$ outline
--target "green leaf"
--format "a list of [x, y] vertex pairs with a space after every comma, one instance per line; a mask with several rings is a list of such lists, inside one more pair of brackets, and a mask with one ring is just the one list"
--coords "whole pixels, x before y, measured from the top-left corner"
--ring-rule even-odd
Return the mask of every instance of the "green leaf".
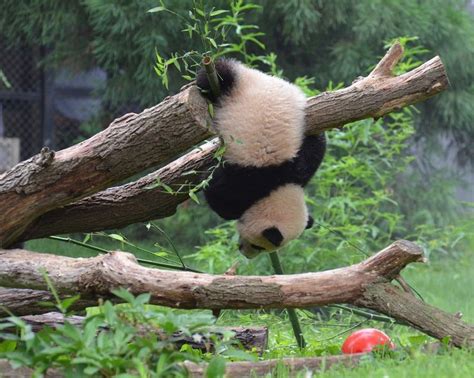
[[75, 303], [76, 301], [80, 299], [80, 295], [77, 295], [75, 296], [61, 300], [61, 307], [66, 311], [67, 311], [69, 307]]
[[159, 12], [166, 11], [166, 8], [162, 6], [160, 6], [152, 8], [147, 11], [149, 13], [154, 13]]
[[197, 171], [195, 170], [192, 170], [184, 172], [180, 175], [182, 176], [193, 175], [197, 174]]
[[190, 191], [189, 193], [189, 197], [195, 202], [198, 204], [200, 204], [199, 200], [196, 195], [194, 191]]
[[5, 353], [13, 351], [16, 349], [17, 342], [13, 340], [7, 340], [0, 342], [0, 353]]
[[217, 11], [212, 11], [210, 14], [211, 17], [217, 16], [222, 14], [230, 12], [227, 10], [215, 10]]
[[109, 237], [116, 240], [123, 242], [127, 241], [126, 240], [122, 235], [116, 234], [108, 234]]
[[82, 371], [87, 375], [95, 375], [100, 369], [97, 367], [87, 366], [89, 367], [87, 367]]
[[205, 375], [208, 378], [216, 378], [223, 377], [225, 373], [225, 366], [226, 362], [224, 358], [219, 356], [215, 356], [210, 361], [206, 370]]
[[123, 288], [119, 288], [121, 289], [112, 290], [112, 293], [116, 296], [120, 298], [129, 303], [133, 303], [135, 298], [129, 291]]
[[217, 49], [218, 47], [216, 41], [212, 38], [209, 37], [207, 38], [212, 45], [213, 47]]
[[200, 16], [205, 17], [205, 14], [203, 10], [198, 8], [195, 8], [195, 10]]
[[135, 298], [135, 304], [139, 305], [143, 305], [148, 303], [150, 301], [151, 295], [150, 293], [145, 293], [141, 294]]
[[424, 344], [429, 340], [428, 336], [424, 335], [413, 335], [415, 336], [410, 336], [409, 335], [408, 340], [412, 345], [417, 347]]

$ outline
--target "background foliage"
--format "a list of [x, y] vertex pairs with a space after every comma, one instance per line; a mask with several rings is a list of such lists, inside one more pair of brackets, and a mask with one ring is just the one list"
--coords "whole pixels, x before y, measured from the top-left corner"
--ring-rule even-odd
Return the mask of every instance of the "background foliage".
[[[377, 57], [383, 54], [383, 41], [407, 35], [419, 37], [419, 44], [427, 48], [426, 54], [419, 58], [424, 60], [436, 54], [440, 54], [447, 68], [451, 84], [450, 91], [418, 106], [421, 115], [416, 117], [417, 140], [433, 143], [437, 141], [431, 137], [441, 134], [450, 136], [457, 147], [459, 160], [465, 162], [474, 160], [470, 143], [474, 135], [473, 115], [474, 111], [474, 26], [471, 16], [466, 12], [466, 0], [389, 0], [331, 1], [297, 0], [279, 1], [259, 0], [260, 10], [252, 11], [249, 22], [258, 25], [265, 34], [262, 42], [280, 57], [278, 62], [290, 79], [305, 75], [314, 77], [318, 88], [325, 88], [330, 81], [349, 83], [357, 76], [367, 72]], [[129, 102], [149, 107], [160, 101], [168, 92], [155, 80], [149, 80], [155, 57], [154, 52], [189, 51], [189, 41], [181, 34], [182, 24], [169, 14], [158, 16], [146, 11], [161, 4], [156, 0], [131, 1], [89, 0], [73, 0], [66, 2], [58, 0], [3, 0], [0, 18], [0, 29], [10, 43], [24, 42], [51, 47], [45, 64], [56, 66], [67, 66], [76, 70], [99, 66], [107, 72], [108, 81], [100, 94], [108, 103], [109, 112]], [[192, 0], [169, 1], [163, 2], [176, 13], [185, 14], [192, 5]], [[208, 7], [227, 8], [230, 2], [223, 0], [205, 1]], [[184, 83], [174, 76], [170, 80], [171, 91], [176, 90]]]

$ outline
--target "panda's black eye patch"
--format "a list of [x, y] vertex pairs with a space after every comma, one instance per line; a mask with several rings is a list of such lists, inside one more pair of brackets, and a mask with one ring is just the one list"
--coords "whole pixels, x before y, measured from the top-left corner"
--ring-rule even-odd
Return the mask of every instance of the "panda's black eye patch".
[[261, 251], [265, 249], [265, 248], [262, 247], [254, 244], [250, 244], [251, 247], [256, 250]]

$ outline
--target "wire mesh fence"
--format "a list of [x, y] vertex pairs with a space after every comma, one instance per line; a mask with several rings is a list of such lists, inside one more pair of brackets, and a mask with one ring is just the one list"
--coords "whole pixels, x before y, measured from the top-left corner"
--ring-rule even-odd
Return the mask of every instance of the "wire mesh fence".
[[24, 46], [7, 47], [0, 33], [0, 70], [2, 74], [0, 81], [0, 172], [9, 168], [21, 160], [27, 159], [40, 151], [43, 146], [47, 146], [56, 150], [65, 148], [75, 143], [82, 137], [88, 136], [81, 129], [81, 124], [97, 114], [101, 107], [100, 99], [94, 98], [93, 93], [94, 88], [105, 80], [105, 73], [99, 69], [94, 69], [84, 72], [73, 74], [64, 69], [59, 69], [54, 72], [42, 69], [39, 64], [44, 55], [42, 48], [31, 48]]
[[[9, 48], [0, 41], [0, 68], [8, 82], [8, 85], [4, 83], [0, 87], [0, 137], [1, 141], [0, 146], [0, 170], [4, 170], [13, 164], [17, 158], [23, 160], [38, 152], [42, 145], [42, 78], [41, 71], [37, 67], [37, 62], [40, 56], [39, 49], [23, 47]], [[20, 151], [19, 156], [15, 156], [17, 148], [12, 148], [13, 145], [20, 145]]]

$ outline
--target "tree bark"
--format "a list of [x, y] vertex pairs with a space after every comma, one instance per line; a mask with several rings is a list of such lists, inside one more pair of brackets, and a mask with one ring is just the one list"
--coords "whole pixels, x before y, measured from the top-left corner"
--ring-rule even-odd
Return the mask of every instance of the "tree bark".
[[[13, 368], [8, 360], [0, 359], [0, 373], [2, 378], [29, 378], [33, 377], [33, 370], [27, 367]], [[65, 375], [56, 369], [48, 369], [47, 373], [43, 376], [46, 378], [64, 378]]]
[[[9, 288], [0, 287], [0, 318], [9, 315], [5, 310], [6, 309], [17, 316], [46, 313], [54, 310], [56, 308], [45, 304], [47, 302], [54, 303], [55, 299], [50, 291], [44, 290]], [[71, 306], [70, 310], [81, 311], [88, 307], [97, 306], [97, 297], [88, 298], [82, 297]]]
[[[214, 275], [160, 270], [147, 268], [138, 265], [133, 255], [121, 251], [86, 259], [78, 259], [18, 250], [0, 251], [0, 286], [48, 290], [41, 271], [46, 270], [56, 290], [62, 295], [81, 294], [81, 298], [111, 298], [111, 290], [120, 287], [126, 287], [135, 295], [145, 292], [151, 293], [151, 303], [179, 308], [224, 309], [277, 308], [303, 308], [339, 303], [347, 303], [367, 307], [413, 325], [417, 329], [439, 339], [449, 337], [455, 346], [474, 345], [474, 327], [449, 314], [428, 305], [393, 287], [389, 284], [409, 262], [423, 261], [423, 254], [420, 248], [408, 241], [397, 241], [377, 254], [358, 264], [343, 268], [322, 272], [291, 275], [261, 276], [250, 276]], [[4, 303], [0, 302], [2, 306], [9, 307]]]
[[[262, 377], [272, 373], [279, 366], [286, 368], [291, 376], [295, 376], [297, 372], [309, 371], [311, 372], [325, 370], [337, 365], [348, 367], [353, 367], [358, 365], [362, 357], [367, 354], [362, 353], [357, 354], [328, 356], [320, 357], [298, 358], [289, 358], [275, 359], [256, 362], [249, 362], [245, 361], [239, 362], [231, 362], [226, 364], [225, 373], [225, 378], [239, 378]], [[188, 361], [183, 363], [190, 377], [195, 378], [206, 377], [207, 364], [198, 364]]]
[[[18, 165], [0, 177], [0, 213], [5, 215], [0, 221], [0, 247], [7, 247], [19, 240], [43, 236], [50, 232], [61, 234], [73, 229], [77, 231], [88, 231], [118, 227], [135, 222], [169, 215], [175, 204], [186, 199], [185, 194], [171, 200], [165, 199], [162, 206], [156, 205], [153, 210], [142, 216], [136, 214], [128, 221], [128, 210], [135, 196], [139, 196], [138, 202], [143, 209], [151, 203], [144, 199], [153, 197], [152, 202], [159, 202], [151, 195], [142, 195], [145, 190], [140, 181], [133, 188], [129, 186], [115, 188], [64, 209], [62, 207], [101, 190], [145, 169], [163, 163], [210, 136], [207, 106], [195, 87], [191, 86], [174, 96], [165, 99], [162, 103], [139, 114], [128, 114], [114, 121], [108, 129], [79, 144], [54, 154], [47, 151]], [[394, 45], [368, 77], [360, 79], [347, 88], [332, 92], [325, 92], [308, 100], [306, 113], [307, 133], [311, 134], [337, 127], [360, 119], [380, 117], [394, 110], [426, 99], [446, 89], [449, 83], [440, 57], [435, 57], [421, 66], [403, 75], [394, 77], [391, 70], [404, 53], [400, 45]], [[47, 212], [60, 208], [50, 216], [54, 220], [64, 215], [61, 222], [56, 222], [47, 230], [48, 216], [38, 220], [31, 230], [27, 230], [34, 220]], [[93, 215], [103, 211], [113, 215], [103, 228]], [[192, 165], [188, 165], [189, 169], [202, 170], [210, 156], [204, 156]], [[86, 220], [81, 223], [67, 215], [75, 206]], [[171, 175], [166, 177], [168, 186], [180, 183], [183, 178]], [[134, 188], [132, 196], [123, 191]]]
[[[206, 143], [162, 168], [145, 176], [137, 181], [120, 186], [113, 187], [67, 206], [53, 210], [41, 216], [31, 224], [17, 240], [22, 241], [53, 235], [80, 232], [91, 232], [123, 227], [129, 224], [141, 222], [170, 216], [174, 214], [178, 205], [189, 198], [188, 192], [189, 188], [193, 187], [207, 177], [207, 170], [213, 165], [213, 155], [218, 146], [218, 138]], [[166, 192], [163, 186], [155, 186], [158, 180], [173, 189], [177, 193], [173, 194]]]

